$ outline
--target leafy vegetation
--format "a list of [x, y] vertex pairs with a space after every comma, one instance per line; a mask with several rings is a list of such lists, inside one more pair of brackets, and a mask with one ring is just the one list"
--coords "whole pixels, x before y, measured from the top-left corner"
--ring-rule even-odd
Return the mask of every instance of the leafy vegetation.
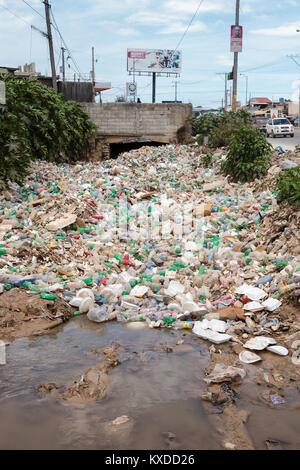
[[0, 183], [2, 187], [9, 180], [21, 183], [27, 171], [28, 166], [33, 159], [42, 159], [59, 162], [70, 162], [86, 158], [90, 148], [90, 140], [94, 137], [96, 127], [89, 119], [88, 115], [75, 103], [66, 101], [62, 95], [57, 94], [50, 88], [33, 79], [22, 79], [9, 75], [0, 75], [0, 80], [4, 81], [6, 88], [6, 105], [1, 107], [0, 114]]
[[126, 99], [124, 95], [118, 95], [120, 96], [116, 96], [115, 101], [115, 102], [119, 103], [122, 102], [120, 103], [125, 103], [126, 101]]
[[271, 144], [269, 144], [264, 134], [254, 129], [242, 127], [232, 139], [228, 148], [228, 152], [226, 160], [222, 164], [221, 169], [226, 175], [230, 175], [234, 181], [245, 182], [255, 181], [255, 179], [259, 179], [266, 175], [271, 163]]
[[193, 118], [191, 123], [195, 134], [198, 135], [197, 140], [200, 146], [204, 143], [204, 138], [208, 136], [208, 146], [214, 148], [228, 146], [233, 136], [238, 132], [241, 127], [253, 128], [253, 123], [251, 115], [244, 110], [236, 112], [231, 111], [218, 114], [206, 114], [199, 118]]
[[212, 165], [213, 153], [209, 152], [202, 157], [201, 162], [202, 166], [205, 168], [210, 168]]
[[300, 167], [297, 167], [290, 169], [279, 175], [277, 183], [278, 197], [277, 195], [278, 202], [287, 201], [290, 205], [295, 206], [298, 208], [300, 207]]

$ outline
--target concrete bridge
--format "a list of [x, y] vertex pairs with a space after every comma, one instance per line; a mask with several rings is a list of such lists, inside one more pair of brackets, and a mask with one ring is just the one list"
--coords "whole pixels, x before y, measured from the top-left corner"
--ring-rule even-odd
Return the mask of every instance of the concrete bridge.
[[144, 145], [155, 145], [173, 143], [185, 143], [189, 142], [191, 135], [191, 127], [187, 122], [188, 117], [192, 115], [192, 104], [164, 104], [108, 103], [103, 104], [93, 103], [84, 103], [80, 105], [89, 115], [91, 120], [98, 126], [98, 135], [93, 153], [93, 160], [98, 160], [114, 158], [120, 153], [134, 148], [138, 148]]

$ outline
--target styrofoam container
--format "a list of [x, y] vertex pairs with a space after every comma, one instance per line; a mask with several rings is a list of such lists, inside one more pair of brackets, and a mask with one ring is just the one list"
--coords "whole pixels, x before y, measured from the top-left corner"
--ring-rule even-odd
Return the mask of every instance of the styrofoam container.
[[239, 360], [244, 363], [248, 364], [255, 363], [261, 361], [261, 360], [260, 356], [256, 355], [256, 354], [249, 351], [243, 350], [245, 351], [241, 351], [239, 355]]
[[227, 324], [225, 321], [213, 319], [209, 321], [209, 328], [214, 331], [217, 332], [221, 333], [225, 333], [228, 327], [227, 328]]
[[258, 302], [254, 301], [252, 302], [250, 302], [244, 305], [244, 310], [252, 312], [257, 312], [263, 310], [265, 310], [264, 309], [263, 305]]
[[278, 308], [282, 305], [282, 302], [278, 300], [273, 298], [270, 298], [268, 299], [262, 303], [265, 309], [271, 312], [272, 312]]
[[263, 350], [267, 348], [267, 347], [271, 345], [276, 344], [276, 341], [272, 338], [270, 338], [259, 336], [252, 338], [244, 344], [244, 347], [248, 349], [255, 350]]
[[272, 345], [272, 346], [267, 347], [267, 350], [274, 353], [279, 355], [282, 356], [287, 356], [289, 353], [288, 349], [287, 349], [284, 347], [276, 345]]
[[245, 295], [250, 299], [254, 301], [258, 301], [262, 299], [267, 296], [266, 292], [259, 288], [250, 286], [246, 284], [241, 285], [243, 286], [238, 287], [234, 292], [240, 295]]
[[193, 329], [194, 334], [195, 334], [201, 338], [209, 341], [215, 344], [221, 344], [229, 341], [232, 337], [232, 336], [226, 334], [222, 334], [208, 329], [205, 329], [201, 328], [201, 322], [196, 322]]
[[140, 285], [137, 285], [131, 290], [130, 295], [132, 296], [140, 298], [144, 296], [149, 290], [149, 287], [144, 286]]

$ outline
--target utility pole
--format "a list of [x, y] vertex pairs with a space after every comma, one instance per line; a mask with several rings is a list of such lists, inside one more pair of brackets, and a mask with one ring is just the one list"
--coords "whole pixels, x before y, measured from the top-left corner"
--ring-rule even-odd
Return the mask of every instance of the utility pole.
[[64, 54], [66, 49], [63, 47], [61, 48], [62, 52], [62, 68], [63, 82], [65, 82], [65, 54]]
[[152, 103], [156, 103], [156, 74], [154, 71], [152, 75], [153, 76], [152, 83]]
[[[233, 88], [232, 107], [233, 111], [236, 111], [237, 94], [237, 90], [238, 70], [238, 52], [234, 52], [234, 67], [233, 74], [234, 72], [233, 83]], [[239, 26], [240, 3], [240, 0], [236, 0], [236, 13], [235, 26]]]
[[93, 102], [95, 102], [95, 50], [93, 46], [92, 49], [92, 78], [93, 94]]
[[[224, 72], [222, 73], [217, 73], [217, 75], [223, 76], [224, 74], [225, 82], [225, 111], [227, 111], [228, 105], [228, 73], [224, 73]], [[222, 108], [223, 106], [223, 101], [222, 103]]]
[[175, 84], [175, 103], [177, 103], [178, 99], [178, 92], [177, 94], [178, 83], [176, 79], [173, 83]]
[[50, 58], [52, 74], [52, 84], [53, 88], [57, 94], [57, 83], [56, 76], [55, 63], [54, 54], [53, 43], [51, 27], [50, 16], [50, 9], [51, 7], [48, 0], [44, 0], [45, 10], [45, 14], [46, 18], [47, 28], [49, 47]]
[[246, 79], [246, 105], [247, 107], [248, 99], [248, 76], [242, 73], [240, 73], [240, 76], [244, 76]]

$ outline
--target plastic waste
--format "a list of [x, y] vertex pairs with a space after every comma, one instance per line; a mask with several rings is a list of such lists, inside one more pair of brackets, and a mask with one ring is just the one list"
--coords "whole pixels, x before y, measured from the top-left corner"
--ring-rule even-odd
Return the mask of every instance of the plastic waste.
[[90, 321], [98, 323], [102, 323], [107, 321], [107, 316], [105, 310], [100, 308], [101, 307], [95, 307], [91, 309], [90, 309], [87, 314], [87, 317]]
[[277, 299], [271, 298], [270, 298], [263, 302], [262, 303], [263, 307], [270, 312], [272, 312], [274, 311], [282, 305], [282, 302]]
[[267, 348], [268, 346], [276, 344], [276, 342], [273, 338], [261, 337], [263, 336], [259, 336], [252, 338], [244, 344], [244, 348], [245, 348], [253, 350], [263, 350]]
[[202, 325], [201, 327], [201, 322], [195, 322], [194, 328], [193, 329], [193, 333], [200, 337], [200, 338], [208, 340], [213, 343], [216, 344], [221, 344], [229, 341], [229, 340], [233, 337], [227, 334], [223, 334], [207, 329], [203, 329]]
[[261, 289], [245, 284], [243, 284], [243, 285], [236, 289], [234, 293], [241, 295], [245, 295], [250, 299], [254, 301], [258, 301], [262, 299], [267, 296], [267, 293], [265, 292]]
[[267, 347], [267, 350], [274, 353], [279, 355], [282, 356], [287, 356], [289, 353], [288, 349], [285, 348], [281, 346], [275, 345], [273, 346], [271, 346]]
[[93, 308], [94, 304], [94, 302], [92, 298], [90, 297], [84, 297], [86, 298], [82, 298], [82, 300], [79, 306], [79, 309], [80, 313], [87, 313]]
[[257, 355], [248, 351], [244, 351], [246, 350], [242, 351], [241, 351], [239, 355], [239, 360], [244, 363], [248, 364], [255, 363], [261, 361], [261, 360], [260, 356]]

